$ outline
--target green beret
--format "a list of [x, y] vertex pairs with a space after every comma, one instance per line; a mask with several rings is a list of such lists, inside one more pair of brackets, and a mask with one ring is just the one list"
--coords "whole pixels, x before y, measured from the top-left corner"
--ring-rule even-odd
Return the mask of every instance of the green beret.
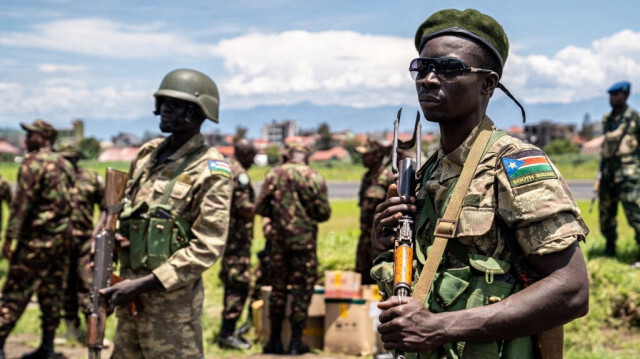
[[415, 43], [416, 49], [420, 52], [427, 41], [438, 36], [447, 35], [456, 35], [468, 37], [483, 45], [493, 52], [503, 67], [508, 55], [509, 45], [507, 36], [501, 25], [493, 18], [474, 9], [467, 9], [463, 11], [455, 9], [447, 9], [436, 12], [430, 16], [418, 27], [415, 37]]

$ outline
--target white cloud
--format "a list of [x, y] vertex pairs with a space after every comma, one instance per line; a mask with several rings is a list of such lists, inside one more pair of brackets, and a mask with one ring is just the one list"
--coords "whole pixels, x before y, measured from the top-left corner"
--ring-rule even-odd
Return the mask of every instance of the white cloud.
[[35, 48], [87, 55], [117, 58], [134, 58], [174, 56], [190, 56], [199, 57], [211, 53], [211, 46], [199, 44], [189, 41], [189, 35], [162, 31], [162, 24], [154, 23], [143, 25], [129, 25], [98, 18], [79, 18], [81, 19], [61, 20], [44, 23], [35, 26], [33, 31], [27, 33], [11, 32], [0, 33], [0, 45], [11, 46], [23, 48]]
[[221, 41], [216, 45], [215, 53], [224, 58], [224, 66], [228, 76], [220, 81], [225, 106], [236, 107], [261, 104], [285, 104], [307, 101], [321, 105], [336, 104], [357, 107], [369, 107], [400, 103], [413, 93], [413, 83], [407, 70], [409, 60], [415, 56], [411, 39], [386, 36], [367, 35], [349, 31], [328, 31], [322, 32], [289, 31], [276, 34], [255, 33]]
[[593, 41], [589, 48], [582, 48], [574, 46], [568, 46], [551, 57], [536, 55], [521, 56], [516, 53], [510, 53], [505, 70], [503, 82], [517, 97], [527, 103], [535, 104], [544, 103], [568, 103], [596, 98], [606, 95], [606, 90], [612, 83], [622, 80], [627, 80], [640, 86], [640, 33], [629, 30], [623, 30], [611, 36]]
[[71, 73], [80, 72], [85, 70], [85, 66], [57, 64], [48, 63], [44, 64], [37, 65], [38, 71], [44, 73]]
[[39, 117], [54, 121], [59, 120], [67, 121], [71, 118], [82, 117], [89, 117], [95, 119], [103, 119], [118, 118], [126, 120], [139, 118], [150, 114], [153, 109], [153, 101], [150, 96], [151, 90], [145, 90], [133, 89], [128, 85], [90, 88], [83, 81], [62, 78], [49, 80], [37, 86], [28, 86], [18, 83], [0, 82], [0, 106], [3, 110], [0, 120], [7, 122], [23, 121]]

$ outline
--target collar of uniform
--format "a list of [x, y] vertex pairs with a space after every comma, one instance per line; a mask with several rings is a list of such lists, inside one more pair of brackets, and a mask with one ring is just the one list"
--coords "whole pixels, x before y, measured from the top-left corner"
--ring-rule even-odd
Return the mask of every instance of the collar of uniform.
[[[169, 156], [166, 160], [174, 161], [184, 157], [194, 151], [200, 148], [204, 145], [204, 138], [202, 134], [198, 133], [191, 138], [186, 142], [174, 153]], [[162, 141], [157, 147], [152, 155], [152, 163], [156, 163], [155, 162], [157, 155], [161, 152], [164, 147], [168, 145], [168, 141], [170, 140], [171, 136]]]
[[[445, 154], [443, 149], [440, 147], [438, 156], [442, 163], [442, 167], [439, 182], [443, 183], [449, 179], [459, 176], [475, 139], [479, 133], [480, 121], [471, 132], [461, 145], [449, 154]], [[493, 123], [485, 114], [484, 120], [488, 121], [492, 128], [495, 127]]]

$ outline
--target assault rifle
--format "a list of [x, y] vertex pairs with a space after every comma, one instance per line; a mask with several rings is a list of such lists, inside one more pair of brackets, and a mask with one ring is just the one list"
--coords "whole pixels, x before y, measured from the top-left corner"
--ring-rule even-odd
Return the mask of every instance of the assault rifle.
[[[392, 153], [392, 170], [397, 183], [397, 191], [399, 196], [404, 196], [408, 197], [412, 196], [415, 187], [417, 167], [421, 162], [421, 132], [420, 115], [418, 111], [417, 115], [413, 135], [411, 139], [407, 141], [398, 140], [399, 125], [402, 109], [401, 107], [394, 123], [394, 129]], [[394, 285], [393, 289], [394, 295], [400, 297], [400, 303], [402, 297], [411, 295], [413, 253], [414, 249], [414, 222], [412, 217], [407, 214], [403, 215], [394, 231]], [[410, 158], [404, 158], [398, 161], [398, 150], [405, 150], [413, 148], [415, 144], [416, 148], [416, 161]], [[404, 352], [396, 351], [396, 359], [405, 359]]]
[[108, 167], [105, 178], [105, 198], [107, 209], [105, 224], [102, 230], [95, 236], [94, 245], [93, 276], [91, 295], [91, 312], [87, 321], [87, 343], [89, 351], [88, 359], [99, 359], [104, 340], [106, 319], [108, 314], [108, 303], [101, 297], [99, 290], [117, 282], [123, 280], [113, 274], [114, 268], [114, 253], [116, 237], [116, 226], [118, 215], [122, 208], [125, 188], [128, 177], [125, 173]]

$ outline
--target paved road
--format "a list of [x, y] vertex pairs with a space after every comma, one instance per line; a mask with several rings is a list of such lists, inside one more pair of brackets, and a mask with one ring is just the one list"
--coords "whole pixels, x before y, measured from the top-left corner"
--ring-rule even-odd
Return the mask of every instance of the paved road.
[[[356, 181], [328, 181], [328, 185], [329, 195], [331, 199], [354, 199], [358, 198], [358, 194], [360, 183]], [[570, 180], [568, 183], [573, 194], [577, 200], [586, 200], [592, 198], [592, 192], [593, 180]], [[256, 188], [256, 192], [258, 192], [260, 187], [260, 182], [253, 184]]]

